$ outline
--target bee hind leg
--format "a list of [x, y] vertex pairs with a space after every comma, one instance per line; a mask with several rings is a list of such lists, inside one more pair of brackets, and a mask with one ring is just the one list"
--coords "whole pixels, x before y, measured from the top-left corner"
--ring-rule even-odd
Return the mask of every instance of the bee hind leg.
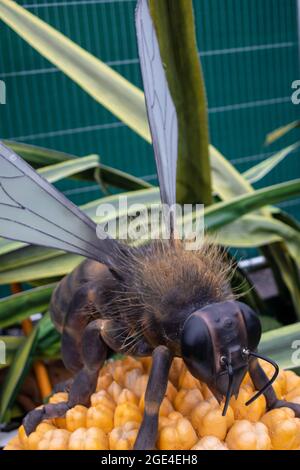
[[156, 442], [158, 427], [158, 421], [159, 409], [166, 392], [169, 372], [172, 361], [172, 355], [168, 348], [164, 346], [159, 346], [153, 350], [152, 357], [153, 361], [147, 386], [145, 396], [145, 406], [143, 418], [134, 447], [135, 450], [153, 450]]
[[[271, 385], [264, 393], [267, 405], [267, 409], [269, 410], [277, 408], [286, 407], [291, 409], [295, 412], [295, 416], [299, 418], [300, 416], [300, 404], [290, 402], [283, 400], [278, 399], [274, 390], [274, 389]], [[260, 365], [257, 359], [251, 361], [249, 370], [250, 376], [256, 389], [258, 390], [262, 388], [267, 382], [269, 380], [263, 369]]]
[[99, 371], [101, 368], [107, 356], [107, 347], [101, 336], [101, 320], [95, 320], [88, 324], [83, 332], [82, 343], [82, 357], [83, 367], [76, 375], [70, 389], [68, 400], [67, 402], [53, 403], [47, 404], [42, 407], [29, 412], [23, 420], [23, 424], [27, 435], [33, 432], [41, 421], [64, 416], [68, 410], [78, 404], [88, 406], [90, 402], [90, 397], [96, 388]]

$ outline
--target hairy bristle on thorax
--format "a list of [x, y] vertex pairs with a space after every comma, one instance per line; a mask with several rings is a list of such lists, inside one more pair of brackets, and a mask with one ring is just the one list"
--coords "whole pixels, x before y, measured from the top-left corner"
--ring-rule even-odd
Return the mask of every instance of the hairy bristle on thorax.
[[132, 249], [124, 255], [120, 251], [120, 263], [118, 267], [118, 280], [115, 291], [111, 293], [110, 300], [105, 307], [104, 316], [111, 319], [116, 318], [112, 323], [113, 330], [118, 324], [118, 330], [123, 330], [117, 335], [124, 337], [124, 351], [129, 350], [129, 343], [135, 347], [142, 336], [148, 336], [147, 332], [154, 329], [159, 335], [162, 330], [164, 336], [176, 337], [184, 320], [191, 313], [209, 304], [223, 301], [234, 298], [229, 283], [232, 267], [226, 259], [226, 253], [209, 239], [206, 239], [197, 250], [190, 251], [185, 249], [184, 242], [176, 240], [175, 243], [159, 240], [153, 241], [141, 247]]
[[231, 296], [228, 280], [229, 267], [224, 258], [224, 252], [215, 245], [204, 241], [199, 249], [191, 251], [186, 250], [183, 242], [177, 240], [174, 246], [160, 241], [149, 246], [145, 256], [139, 257], [136, 266], [136, 272], [134, 278], [134, 290], [141, 295], [147, 309], [159, 309], [164, 317], [176, 310], [181, 311], [188, 309], [198, 309], [210, 303], [224, 300]]
[[121, 262], [120, 272], [122, 279], [122, 301], [118, 306], [130, 309], [130, 305], [137, 305], [140, 312], [145, 309], [154, 313], [159, 313], [165, 318], [177, 311], [184, 311], [188, 309], [198, 309], [210, 303], [226, 300], [233, 297], [229, 287], [229, 274], [232, 269], [226, 260], [224, 251], [209, 240], [204, 241], [199, 249], [190, 251], [185, 249], [184, 242], [176, 240], [173, 245], [167, 241], [157, 240], [137, 249], [133, 249], [130, 255]]

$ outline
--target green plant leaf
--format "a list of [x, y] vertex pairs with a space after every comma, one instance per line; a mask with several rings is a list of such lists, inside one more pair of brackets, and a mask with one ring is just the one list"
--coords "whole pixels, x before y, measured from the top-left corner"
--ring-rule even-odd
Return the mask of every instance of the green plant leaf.
[[76, 159], [79, 157], [63, 152], [33, 145], [7, 140], [3, 140], [4, 145], [10, 148], [14, 151], [34, 167], [40, 168], [44, 166], [60, 163], [70, 160]]
[[[27, 144], [9, 141], [4, 141], [4, 143], [33, 166], [40, 168], [48, 165], [52, 165], [58, 163], [70, 163], [70, 167], [71, 169], [73, 164], [77, 165], [79, 160], [92, 157], [79, 157], [66, 153]], [[100, 178], [103, 184], [126, 190], [136, 190], [153, 187], [151, 184], [141, 179], [130, 174], [101, 163], [99, 156], [94, 155], [93, 158], [98, 158], [98, 165], [91, 166], [91, 169], [95, 168], [99, 168]], [[95, 181], [95, 171], [89, 171], [87, 168], [83, 171], [70, 174], [73, 178], [86, 181]], [[78, 162], [74, 164], [73, 159]], [[47, 175], [43, 175], [47, 180]]]
[[[278, 363], [282, 369], [292, 369], [299, 368], [300, 364], [299, 362], [293, 361], [293, 354], [296, 350], [296, 345], [295, 341], [299, 342], [300, 334], [300, 322], [298, 323], [286, 326], [264, 333], [259, 347], [259, 352], [270, 357]], [[299, 349], [299, 343], [297, 347]]]
[[269, 145], [273, 143], [277, 140], [285, 135], [292, 130], [296, 128], [300, 127], [300, 121], [295, 121], [276, 129], [268, 134], [265, 141], [265, 145]]
[[0, 274], [0, 284], [8, 284], [16, 282], [21, 282], [32, 281], [42, 279], [61, 277], [70, 272], [84, 259], [80, 256], [61, 253], [60, 255], [52, 258], [23, 266], [6, 271]]
[[58, 355], [60, 347], [60, 335], [55, 329], [48, 313], [41, 319], [28, 337], [2, 337], [4, 342], [8, 349], [7, 361], [11, 361], [6, 374], [4, 382], [1, 388], [0, 401], [0, 422], [7, 421], [7, 412], [13, 403], [33, 361], [38, 358], [52, 358]]
[[279, 221], [292, 228], [298, 232], [300, 232], [300, 224], [296, 219], [296, 218], [280, 209], [276, 207], [273, 213], [273, 218]]
[[178, 203], [202, 203], [207, 205], [212, 203], [211, 175], [210, 168], [209, 153], [208, 118], [206, 94], [196, 40], [195, 25], [192, 0], [149, 0], [149, 7], [159, 43], [160, 53], [170, 90], [176, 110], [178, 119], [178, 151], [176, 197]]
[[290, 181], [270, 186], [245, 195], [240, 196], [231, 201], [226, 201], [214, 204], [213, 206], [207, 208], [205, 212], [206, 225], [208, 229], [216, 230], [223, 226], [232, 222], [238, 218], [248, 213], [270, 204], [275, 204], [290, 198], [298, 196], [300, 193], [300, 179]]
[[213, 190], [221, 199], [225, 201], [244, 194], [249, 193], [254, 191], [254, 189], [251, 185], [235, 168], [212, 144], [210, 147], [210, 157], [212, 174]]
[[11, 365], [8, 370], [3, 384], [1, 388], [0, 401], [0, 422], [3, 422], [7, 411], [12, 404], [25, 378], [32, 363], [34, 353], [37, 345], [39, 329], [38, 325], [20, 346], [17, 351]]
[[[25, 246], [27, 246], [23, 244], [25, 243], [17, 242], [0, 238], [0, 256], [7, 255], [5, 254], [10, 253], [21, 248]], [[0, 264], [0, 270], [1, 268], [1, 262]]]
[[54, 344], [55, 343], [60, 339], [60, 335], [56, 329], [55, 329], [50, 316], [49, 312], [48, 311], [39, 322], [38, 324], [39, 328], [39, 341], [38, 348], [41, 352], [42, 351], [46, 350], [49, 346]]
[[288, 247], [291, 254], [296, 261], [300, 264], [300, 232], [287, 224], [273, 218], [268, 218], [255, 213], [251, 213], [238, 219], [235, 221], [219, 229], [216, 236], [217, 241], [224, 246], [228, 247], [245, 248], [261, 247], [267, 244], [271, 244], [280, 241], [284, 240]]
[[37, 170], [39, 174], [51, 183], [53, 183], [76, 174], [80, 173], [99, 166], [99, 155], [91, 155], [89, 156], [83, 157], [47, 166]]
[[[289, 306], [290, 301], [294, 308], [294, 317], [300, 319], [299, 288], [300, 282], [298, 269], [295, 268], [295, 260], [299, 263], [299, 232], [293, 229], [294, 235], [288, 237], [290, 242], [288, 245], [286, 237], [284, 239], [286, 246], [282, 241], [272, 240], [272, 245], [260, 247], [267, 258], [274, 275], [277, 280], [279, 290], [284, 293], [284, 298]], [[282, 194], [276, 202], [276, 198], [280, 193], [283, 188], [280, 184], [275, 186], [261, 190], [237, 198], [231, 202], [220, 203], [213, 206], [212, 211], [218, 206], [220, 211], [213, 223], [215, 226], [214, 230], [219, 229], [230, 221], [232, 222], [234, 217], [237, 219], [245, 213], [255, 210], [265, 204], [273, 204], [280, 201]], [[290, 197], [295, 189], [296, 195], [299, 190], [299, 181], [295, 180], [289, 188], [290, 183], [284, 183], [284, 192], [288, 193], [291, 188]], [[263, 233], [262, 228], [266, 228], [267, 224], [276, 219], [269, 217], [265, 217], [265, 221], [262, 227], [259, 227], [258, 234], [260, 238]], [[257, 231], [257, 225], [249, 225], [249, 229], [247, 237], [256, 229]], [[281, 226], [285, 233], [290, 232], [288, 225], [285, 228], [283, 223]], [[229, 227], [229, 232], [234, 233], [234, 227]], [[230, 204], [231, 208], [228, 212], [226, 204]], [[231, 211], [234, 207], [237, 211], [234, 216], [235, 210]], [[290, 250], [290, 255], [287, 251], [287, 246]], [[266, 238], [265, 244], [270, 241]], [[210, 209], [206, 210], [206, 216]], [[206, 219], [206, 224], [210, 222]], [[273, 235], [277, 236], [276, 231]], [[219, 233], [220, 240], [222, 235]], [[236, 222], [241, 222], [241, 219]]]
[[50, 259], [55, 257], [64, 256], [65, 253], [61, 251], [32, 245], [28, 246], [24, 246], [16, 251], [12, 251], [8, 253], [1, 256], [0, 273], [0, 280], [1, 278], [1, 274], [13, 269], [19, 269], [34, 263], [39, 262], [46, 261]]
[[5, 345], [5, 363], [0, 363], [0, 370], [9, 366], [12, 362], [14, 357], [17, 350], [24, 341], [24, 337], [15, 336], [11, 336], [5, 335], [7, 336], [0, 336], [0, 345]]
[[255, 183], [259, 181], [267, 175], [271, 171], [292, 152], [299, 147], [300, 143], [298, 142], [283, 149], [256, 165], [250, 168], [245, 172], [243, 173], [243, 177], [247, 179], [251, 184]]
[[136, 177], [130, 174], [103, 164], [99, 164], [100, 178], [104, 184], [113, 186], [113, 187], [129, 191], [137, 190], [141, 190], [154, 187], [153, 185], [146, 181], [138, 177]]
[[[288, 216], [280, 218], [281, 210], [271, 206], [264, 206], [256, 212], [243, 217], [224, 227], [219, 228], [219, 234], [218, 239], [224, 246], [247, 247], [260, 247], [264, 244], [270, 244], [274, 242], [282, 240], [286, 243], [294, 259], [299, 263], [299, 230], [295, 223], [293, 225], [294, 230], [290, 231], [291, 225], [291, 221]], [[254, 193], [254, 189], [251, 185], [216, 148], [210, 145], [210, 152], [213, 181], [214, 190], [223, 201], [228, 201], [244, 194]], [[289, 275], [284, 267], [280, 266], [281, 272], [285, 271], [285, 277]], [[277, 217], [283, 224], [277, 224]]]
[[[53, 334], [51, 331], [48, 337], [38, 342], [35, 353], [33, 357], [33, 361], [38, 360], [49, 360], [56, 359], [60, 357], [60, 351], [61, 347], [60, 338], [57, 340], [55, 336], [56, 330], [55, 332], [54, 327], [52, 324], [53, 330]], [[5, 343], [6, 351], [6, 359], [5, 364], [0, 364], [0, 370], [9, 367], [13, 362], [15, 355], [17, 351], [24, 343], [26, 341], [26, 337], [22, 336], [0, 336], [0, 342]]]
[[[281, 241], [279, 241], [270, 245], [262, 247], [262, 252], [267, 259], [275, 280], [278, 290], [281, 299], [290, 299], [294, 308], [294, 319], [290, 312], [289, 303], [287, 307], [289, 309], [286, 313], [287, 322], [295, 319], [300, 320], [300, 289], [299, 264], [292, 258], [290, 253], [286, 244]], [[299, 236], [298, 239], [298, 247], [299, 243]]]
[[262, 332], [267, 332], [283, 326], [283, 324], [279, 322], [276, 318], [272, 317], [269, 313], [269, 315], [259, 315], [260, 320], [262, 327]]
[[37, 313], [41, 313], [47, 311], [50, 299], [55, 286], [55, 284], [51, 285], [45, 286], [29, 290], [24, 291], [18, 294], [8, 296], [0, 299], [0, 328], [5, 328], [9, 326], [20, 322], [31, 315]]

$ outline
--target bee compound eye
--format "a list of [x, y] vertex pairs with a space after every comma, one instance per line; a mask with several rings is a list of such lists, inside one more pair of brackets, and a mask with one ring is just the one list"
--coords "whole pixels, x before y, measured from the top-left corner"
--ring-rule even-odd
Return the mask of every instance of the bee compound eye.
[[239, 302], [240, 309], [243, 316], [247, 337], [247, 347], [244, 348], [251, 351], [256, 349], [259, 343], [261, 336], [261, 324], [258, 315], [247, 305]]
[[194, 314], [192, 314], [185, 323], [182, 333], [181, 340], [182, 357], [186, 365], [192, 374], [200, 380], [207, 382], [212, 376], [214, 369], [214, 354], [212, 340], [207, 326], [202, 318]]

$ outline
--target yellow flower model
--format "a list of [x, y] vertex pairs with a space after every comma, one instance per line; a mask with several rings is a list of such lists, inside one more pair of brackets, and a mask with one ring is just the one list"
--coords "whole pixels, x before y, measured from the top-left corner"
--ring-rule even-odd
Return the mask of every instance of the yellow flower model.
[[[181, 359], [175, 359], [170, 372], [170, 378], [165, 396], [160, 411], [158, 437], [156, 443], [157, 450], [182, 450], [186, 449], [199, 450], [300, 450], [300, 421], [289, 408], [275, 409], [267, 412], [264, 396], [245, 408], [244, 404], [255, 392], [251, 379], [247, 375], [241, 387], [237, 399], [232, 397], [226, 416], [222, 416], [223, 403], [219, 404], [205, 385], [195, 380], [185, 366]], [[18, 435], [6, 446], [5, 450], [129, 450], [133, 448], [142, 418], [144, 405], [144, 395], [152, 359], [135, 359], [127, 356], [125, 359], [109, 362], [101, 371], [98, 379], [97, 390], [91, 397], [91, 404], [89, 408], [79, 405], [69, 410], [64, 418], [57, 418], [42, 422], [33, 433], [27, 436], [22, 425], [19, 429]], [[275, 382], [275, 389], [282, 399], [287, 397], [296, 403], [300, 403], [300, 377], [290, 371], [282, 371]], [[51, 403], [58, 403], [67, 399], [67, 393], [57, 393], [50, 398]], [[268, 375], [267, 366], [262, 366]]]

